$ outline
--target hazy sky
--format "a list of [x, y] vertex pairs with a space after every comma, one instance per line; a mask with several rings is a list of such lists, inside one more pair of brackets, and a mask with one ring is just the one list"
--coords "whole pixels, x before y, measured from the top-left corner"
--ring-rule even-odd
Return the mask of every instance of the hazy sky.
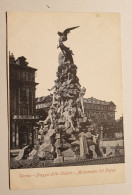
[[68, 41], [64, 44], [71, 48], [74, 54], [74, 63], [78, 66], [77, 74], [80, 80], [80, 84], [88, 89], [87, 90], [84, 98], [93, 97], [101, 100], [112, 101], [116, 104], [117, 108], [116, 118], [122, 117], [122, 88], [121, 65], [121, 51], [120, 28], [120, 18], [119, 14], [105, 13], [55, 13], [47, 12], [49, 13], [39, 12], [8, 12], [8, 50], [14, 53], [15, 58], [21, 56], [25, 56], [30, 66], [38, 69], [36, 76], [36, 80], [39, 84], [36, 91], [36, 97], [48, 95], [50, 93], [46, 90], [52, 87], [56, 78], [56, 74], [58, 65], [58, 55], [61, 49], [57, 49], [58, 39], [57, 31], [63, 31], [67, 28], [75, 26], [81, 26], [73, 31], [68, 35]]

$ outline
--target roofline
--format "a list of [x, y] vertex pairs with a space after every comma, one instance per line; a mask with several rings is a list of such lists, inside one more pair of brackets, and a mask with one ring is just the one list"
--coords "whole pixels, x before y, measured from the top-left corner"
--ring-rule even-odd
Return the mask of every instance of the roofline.
[[27, 66], [19, 65], [18, 65], [14, 63], [9, 63], [9, 65], [11, 65], [15, 66], [19, 68], [25, 69], [25, 68], [34, 70], [35, 71], [39, 70], [35, 68], [34, 68], [30, 66], [25, 65]]
[[[91, 99], [89, 100], [94, 99], [101, 102], [107, 103], [111, 104], [109, 103], [112, 103], [116, 106], [113, 101], [108, 101], [110, 102], [103, 100], [105, 101], [97, 99], [93, 97], [89, 97], [91, 98], [82, 98], [86, 100]], [[85, 101], [84, 103], [86, 103]], [[97, 102], [96, 104], [98, 104]], [[90, 103], [90, 102], [89, 101], [89, 103]], [[92, 103], [92, 102], [91, 101], [91, 103]]]

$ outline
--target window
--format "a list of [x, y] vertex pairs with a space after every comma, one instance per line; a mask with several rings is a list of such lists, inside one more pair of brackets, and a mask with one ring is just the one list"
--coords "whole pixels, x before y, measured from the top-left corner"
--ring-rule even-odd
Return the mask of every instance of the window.
[[28, 78], [29, 82], [32, 82], [33, 79], [32, 74], [30, 71], [28, 74]]
[[87, 104], [87, 108], [89, 108], [89, 104]]
[[23, 71], [21, 73], [21, 80], [24, 81], [26, 80], [26, 73], [27, 72]]
[[23, 115], [27, 115], [28, 113], [28, 106], [26, 105], [21, 105], [20, 108], [20, 114]]
[[20, 101], [23, 102], [27, 101], [26, 89], [21, 89], [20, 92]]
[[29, 113], [32, 114], [33, 108], [33, 96], [31, 91], [29, 91]]

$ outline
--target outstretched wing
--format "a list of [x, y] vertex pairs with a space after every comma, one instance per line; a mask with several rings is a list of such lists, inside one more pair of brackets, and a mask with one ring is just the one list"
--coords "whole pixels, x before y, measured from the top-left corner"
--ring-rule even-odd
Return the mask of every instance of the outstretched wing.
[[63, 34], [66, 35], [72, 30], [77, 28], [81, 26], [78, 26], [74, 27], [68, 28], [64, 30]]

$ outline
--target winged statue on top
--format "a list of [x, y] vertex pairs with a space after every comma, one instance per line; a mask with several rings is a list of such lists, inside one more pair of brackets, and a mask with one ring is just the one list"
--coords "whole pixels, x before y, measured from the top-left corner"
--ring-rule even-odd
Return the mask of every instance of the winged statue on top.
[[64, 32], [59, 32], [59, 30], [57, 34], [59, 35], [59, 46], [56, 47], [59, 48], [60, 48], [65, 57], [65, 59], [66, 61], [68, 57], [73, 64], [73, 60], [72, 56], [73, 54], [71, 50], [69, 50], [71, 49], [67, 47], [62, 43], [66, 41], [67, 41], [67, 36], [69, 32], [70, 34], [70, 31], [75, 29], [79, 27], [80, 26], [76, 26], [74, 27], [68, 28], [63, 31]]

